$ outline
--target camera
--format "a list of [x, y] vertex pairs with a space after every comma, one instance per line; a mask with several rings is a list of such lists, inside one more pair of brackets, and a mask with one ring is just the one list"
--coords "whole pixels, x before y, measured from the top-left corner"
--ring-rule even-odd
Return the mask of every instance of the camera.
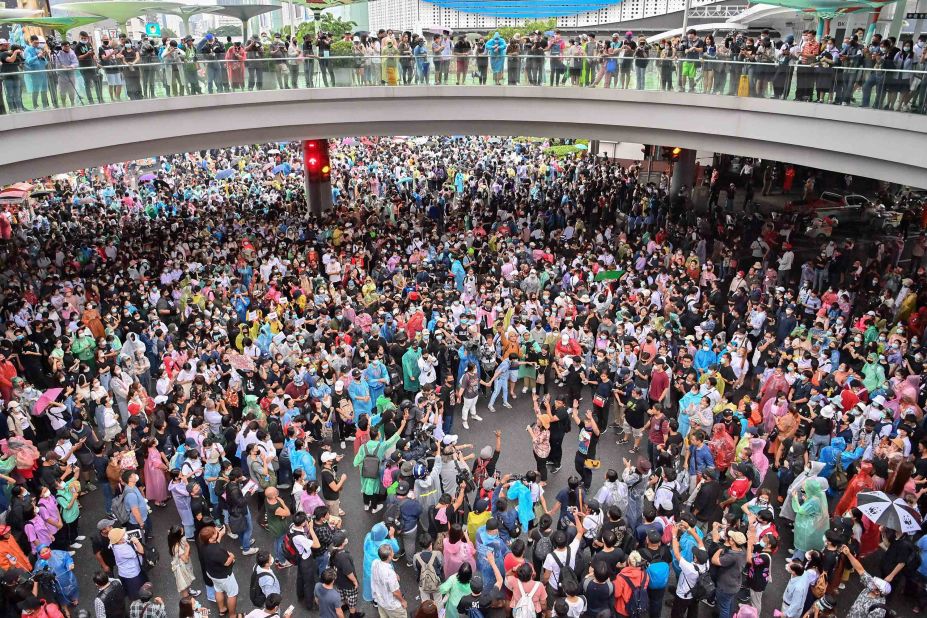
[[476, 487], [471, 471], [467, 468], [463, 468], [458, 470], [456, 477], [456, 482], [458, 486], [462, 483], [466, 485], [466, 492], [474, 491]]

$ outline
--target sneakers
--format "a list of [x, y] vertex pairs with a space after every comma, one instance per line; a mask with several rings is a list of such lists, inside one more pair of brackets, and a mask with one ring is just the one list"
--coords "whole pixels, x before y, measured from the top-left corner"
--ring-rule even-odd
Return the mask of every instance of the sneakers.
[[73, 550], [79, 549], [83, 546], [82, 545], [81, 543], [76, 543], [76, 542], [70, 545], [70, 549], [75, 549]]
[[528, 387], [523, 387], [521, 391], [523, 393], [521, 394], [526, 394], [528, 389], [526, 388]]
[[378, 504], [375, 508], [371, 510], [371, 513], [375, 514], [376, 513], [383, 509], [383, 504], [381, 503], [382, 504]]
[[364, 510], [369, 512], [370, 508], [370, 505], [368, 504], [364, 504]]
[[188, 588], [188, 592], [191, 597], [197, 597], [201, 594], [200, 590], [190, 588], [189, 590]]
[[487, 408], [490, 412], [494, 412], [496, 411], [494, 406], [492, 405], [488, 405]]
[[508, 409], [512, 409], [512, 407], [508, 402], [504, 402], [503, 405], [503, 407]]
[[351, 435], [346, 437], [346, 440], [350, 442], [354, 442], [355, 438], [355, 436]]
[[346, 442], [345, 440], [341, 440], [340, 443], [340, 448], [343, 450], [347, 449], [346, 448]]
[[[473, 413], [470, 417], [472, 420], [481, 421], [484, 419], [481, 416], [474, 414]], [[490, 408], [493, 412], [495, 410], [491, 408]]]
[[75, 540], [80, 542], [86, 540], [86, 536], [82, 535], [78, 536], [77, 536]]
[[283, 562], [276, 562], [275, 565], [276, 568], [281, 570], [285, 569], [290, 568], [295, 565], [287, 561]]
[[554, 466], [550, 471], [551, 474], [555, 474], [559, 472], [561, 470], [561, 466]]
[[242, 551], [242, 555], [244, 556], [248, 556], [256, 554], [259, 550], [256, 546], [252, 546], [251, 548]]
[[229, 532], [226, 533], [226, 536], [231, 539], [238, 539], [239, 537], [239, 535], [229, 531]]
[[462, 427], [467, 430], [469, 430], [469, 425], [467, 421], [462, 421]]

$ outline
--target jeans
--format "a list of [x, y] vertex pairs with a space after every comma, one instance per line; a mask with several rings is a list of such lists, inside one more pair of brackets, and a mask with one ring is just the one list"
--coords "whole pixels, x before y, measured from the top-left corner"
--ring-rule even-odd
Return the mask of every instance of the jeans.
[[256, 86], [258, 90], [263, 90], [263, 70], [259, 67], [249, 65], [247, 70], [248, 76], [248, 89], [251, 90]]
[[315, 87], [315, 81], [314, 77], [315, 71], [314, 67], [315, 65], [315, 59], [303, 60], [303, 65], [305, 84], [307, 88], [311, 88]]
[[246, 551], [251, 548], [253, 532], [253, 522], [250, 510], [246, 508], [245, 518], [246, 526], [244, 530], [240, 533], [241, 551]]
[[102, 482], [98, 481], [100, 485], [102, 491], [104, 502], [104, 513], [111, 513], [113, 497], [113, 492], [108, 480], [104, 479]]
[[635, 66], [636, 86], [638, 90], [643, 90], [645, 86], [646, 74], [646, 67], [641, 67]]
[[273, 556], [275, 560], [279, 563], [283, 563], [287, 562], [283, 554], [283, 546], [285, 534], [274, 540], [274, 545]]
[[319, 62], [319, 66], [323, 81], [325, 87], [335, 86], [335, 78], [332, 65], [329, 59], [321, 59]]
[[881, 100], [884, 92], [883, 89], [882, 76], [873, 71], [871, 71], [862, 86], [862, 98], [861, 107], [869, 107], [872, 89], [876, 87], [876, 94], [875, 107], [879, 107], [881, 104]]
[[145, 98], [155, 98], [155, 84], [158, 76], [156, 67], [152, 66], [143, 66], [141, 71], [143, 96]]
[[508, 405], [508, 383], [507, 376], [500, 376], [493, 384], [493, 390], [488, 406], [492, 407], [500, 393], [502, 394], [504, 403]]
[[719, 618], [729, 618], [733, 615], [736, 595], [736, 593], [732, 593], [724, 592], [720, 590], [716, 590], [716, 595], [715, 600]]
[[220, 92], [222, 91], [220, 74], [220, 71], [225, 70], [223, 66], [219, 66], [215, 63], [210, 63], [206, 65], [207, 83], [207, 87], [208, 93], [212, 94], [215, 86], [216, 90]]
[[24, 111], [22, 100], [22, 77], [18, 74], [5, 74], [2, 78], [7, 104], [8, 110], [10, 112]]

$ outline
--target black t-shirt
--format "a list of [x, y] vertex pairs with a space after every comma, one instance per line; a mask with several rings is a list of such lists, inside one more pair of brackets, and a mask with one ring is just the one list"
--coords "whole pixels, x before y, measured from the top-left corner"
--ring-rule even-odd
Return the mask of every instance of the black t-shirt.
[[13, 52], [9, 50], [6, 51], [0, 52], [0, 73], [14, 73], [19, 71], [23, 61], [22, 55], [17, 56], [17, 60], [13, 62], [6, 61], [12, 56]]
[[625, 411], [625, 418], [628, 424], [634, 429], [641, 429], [646, 425], [647, 421], [646, 407], [642, 401], [633, 398], [629, 398], [626, 404]]
[[611, 577], [615, 577], [619, 570], [618, 566], [620, 561], [621, 556], [619, 556], [618, 552], [613, 550], [614, 551], [600, 551], [593, 556], [592, 561], [593, 566], [598, 562], [603, 562], [608, 566], [609, 572]]
[[100, 553], [105, 564], [107, 564], [111, 569], [115, 567], [115, 558], [108, 538], [102, 536], [100, 532], [95, 532], [91, 537], [92, 550], [94, 554]]
[[753, 553], [752, 561], [746, 565], [745, 574], [745, 586], [752, 591], [761, 592], [765, 591], [770, 578], [771, 559], [769, 554], [762, 552]]
[[453, 47], [454, 54], [465, 54], [471, 51], [471, 44], [464, 39], [456, 42]]
[[478, 597], [471, 594], [467, 594], [461, 598], [457, 605], [458, 613], [464, 616], [469, 615], [469, 609], [479, 609], [484, 616], [488, 616], [492, 603], [488, 591], [484, 590]]
[[207, 572], [212, 579], [224, 579], [228, 577], [232, 574], [232, 566], [225, 564], [228, 559], [228, 552], [220, 545], [216, 543], [210, 543], [205, 546], [200, 548], [205, 562]]
[[602, 582], [598, 582], [593, 578], [587, 578], [584, 583], [583, 588], [587, 604], [587, 614], [593, 616], [597, 615], [602, 610], [607, 610], [611, 616], [611, 607], [613, 603], [614, 587], [610, 581]]
[[320, 477], [320, 487], [323, 499], [326, 500], [331, 501], [339, 499], [340, 495], [340, 491], [334, 491], [329, 488], [329, 484], [337, 482], [334, 471], [323, 467]]
[[78, 58], [78, 63], [80, 67], [91, 67], [95, 66], [94, 56], [92, 54], [85, 58], [81, 58], [82, 55], [93, 51], [93, 48], [90, 43], [78, 42], [74, 49], [75, 54]]
[[351, 589], [355, 587], [348, 576], [355, 573], [355, 568], [353, 560], [348, 551], [337, 551], [330, 561], [330, 565], [336, 569], [337, 573], [335, 584], [338, 589]]

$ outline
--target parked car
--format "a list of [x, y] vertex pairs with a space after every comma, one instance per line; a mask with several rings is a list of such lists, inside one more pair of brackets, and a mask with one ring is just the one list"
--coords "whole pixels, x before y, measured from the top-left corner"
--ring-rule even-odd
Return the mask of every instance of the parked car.
[[901, 219], [901, 214], [888, 210], [883, 206], [874, 202], [865, 196], [857, 194], [841, 194], [833, 192], [824, 192], [819, 196], [810, 200], [795, 200], [784, 205], [786, 212], [795, 213], [800, 219], [831, 218], [836, 219], [840, 225], [856, 224], [869, 226], [877, 231], [887, 230], [899, 226]]

